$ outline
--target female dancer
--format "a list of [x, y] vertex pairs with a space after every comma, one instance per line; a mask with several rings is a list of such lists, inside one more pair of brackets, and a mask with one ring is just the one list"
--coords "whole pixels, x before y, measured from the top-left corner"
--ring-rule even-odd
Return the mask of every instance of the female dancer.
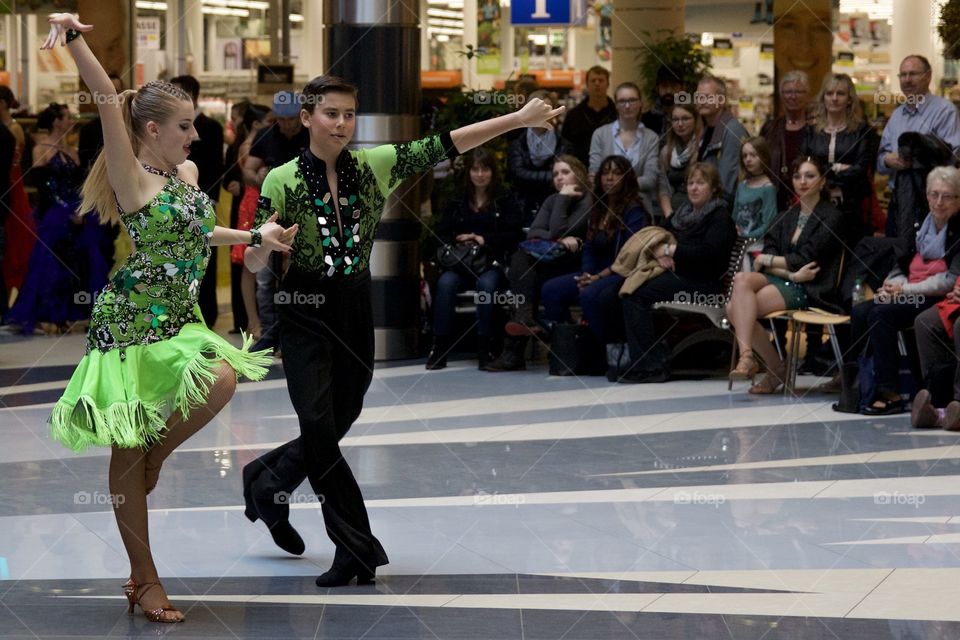
[[135, 250], [95, 301], [86, 352], [50, 417], [53, 438], [78, 451], [90, 445], [111, 447], [110, 488], [120, 534], [131, 563], [131, 578], [124, 586], [130, 612], [139, 603], [147, 618], [156, 622], [180, 622], [184, 615], [172, 607], [161, 585], [149, 546], [146, 495], [156, 485], [163, 460], [221, 410], [235, 390], [237, 372], [255, 380], [263, 376], [270, 359], [266, 354], [249, 352], [250, 338], [239, 350], [206, 328], [197, 306], [198, 288], [213, 244], [261, 243], [265, 250], [289, 250], [297, 227], [285, 230], [270, 220], [258, 229], [247, 232], [216, 227], [212, 201], [196, 186], [197, 168], [186, 159], [191, 141], [196, 138], [192, 100], [183, 92], [169, 83], [152, 82], [120, 96], [79, 33], [93, 29], [71, 14], [61, 13], [50, 16], [51, 30], [42, 48], [51, 48], [66, 34], [66, 44], [97, 104], [103, 125], [105, 146], [84, 185], [80, 214], [95, 210], [112, 223], [121, 218], [135, 243]]
[[[365, 393], [372, 380], [374, 337], [369, 263], [374, 237], [387, 198], [405, 179], [513, 129], [528, 127], [551, 127], [550, 120], [563, 112], [563, 107], [552, 109], [538, 98], [528, 101], [520, 111], [408, 143], [353, 150], [347, 149], [356, 128], [357, 88], [340, 78], [326, 75], [311, 79], [301, 94], [300, 121], [309, 132], [310, 147], [296, 158], [272, 170], [263, 182], [257, 220], [262, 221], [279, 210], [282, 222], [303, 224], [282, 288], [288, 303], [278, 305], [282, 326], [282, 345], [290, 397], [300, 422], [301, 436], [262, 456], [243, 468], [246, 515], [252, 520], [263, 519], [278, 545], [291, 553], [303, 553], [304, 543], [289, 521], [289, 505], [277, 495], [289, 495], [306, 477], [321, 500], [326, 532], [337, 549], [331, 569], [316, 579], [317, 586], [329, 587], [373, 580], [376, 568], [389, 562], [382, 546], [372, 533], [360, 488], [340, 450], [339, 442], [360, 414]], [[246, 250], [245, 263], [255, 272], [266, 266], [266, 248]]]

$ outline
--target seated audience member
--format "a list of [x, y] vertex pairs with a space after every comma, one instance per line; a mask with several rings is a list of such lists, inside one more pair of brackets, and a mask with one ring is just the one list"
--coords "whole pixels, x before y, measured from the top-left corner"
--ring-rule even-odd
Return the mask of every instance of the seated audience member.
[[[941, 302], [917, 316], [914, 325], [924, 380], [928, 388], [920, 390], [914, 398], [912, 410], [912, 426], [916, 428], [937, 427], [952, 431], [960, 430], [960, 354], [960, 277], [953, 288]], [[949, 390], [936, 395], [930, 390], [936, 386], [942, 387], [949, 386]], [[946, 404], [945, 408], [935, 408], [934, 401]]]
[[636, 84], [628, 82], [619, 85], [615, 92], [616, 107], [618, 114], [617, 120], [600, 127], [593, 133], [590, 149], [589, 173], [593, 176], [598, 170], [602, 160], [611, 155], [621, 155], [629, 160], [637, 176], [639, 189], [644, 207], [648, 211], [652, 211], [658, 182], [659, 170], [659, 135], [641, 124], [640, 117], [642, 104], [640, 91]]
[[681, 293], [722, 294], [722, 280], [736, 236], [735, 227], [723, 198], [719, 173], [711, 163], [699, 162], [691, 165], [687, 182], [688, 202], [682, 205], [663, 225], [673, 236], [673, 241], [663, 242], [652, 253], [660, 268], [655, 276], [648, 278], [633, 291], [625, 285], [621, 290], [624, 323], [630, 359], [629, 369], [618, 373], [618, 382], [663, 382], [670, 378], [670, 353], [661, 336], [656, 335], [653, 314], [654, 303], [674, 300]]
[[842, 214], [828, 200], [824, 191], [826, 170], [818, 158], [802, 157], [793, 162], [793, 189], [799, 201], [788, 209], [772, 226], [764, 239], [764, 250], [754, 260], [754, 272], [736, 273], [733, 292], [727, 306], [727, 315], [735, 331], [740, 357], [735, 369], [730, 372], [730, 378], [736, 380], [751, 379], [758, 373], [761, 360], [766, 366], [767, 374], [749, 389], [751, 394], [773, 394], [786, 379], [785, 365], [778, 355], [758, 320], [772, 311], [788, 309], [802, 309], [812, 306], [832, 311], [839, 311], [839, 300], [836, 289], [841, 253], [839, 232]]
[[660, 172], [658, 178], [658, 195], [661, 209], [667, 218], [687, 200], [686, 187], [687, 171], [691, 163], [696, 162], [702, 127], [696, 107], [690, 104], [672, 106], [670, 122], [671, 127], [667, 134], [664, 146], [660, 153]]
[[473, 288], [478, 294], [475, 306], [477, 319], [477, 354], [480, 368], [486, 366], [492, 359], [491, 351], [496, 293], [506, 290], [507, 281], [504, 271], [507, 258], [523, 238], [520, 207], [512, 195], [502, 193], [496, 158], [488, 149], [479, 146], [466, 157], [463, 186], [458, 199], [448, 204], [440, 216], [434, 231], [445, 247], [479, 246], [484, 258], [484, 266], [458, 264], [444, 269], [438, 280], [433, 298], [434, 319], [433, 324], [434, 342], [426, 364], [428, 371], [446, 368], [447, 356], [457, 339], [453, 334], [457, 293]]
[[927, 195], [929, 211], [916, 235], [916, 251], [906, 273], [897, 266], [889, 273], [874, 300], [866, 301], [852, 307], [851, 331], [855, 341], [848, 353], [854, 356], [866, 347], [873, 356], [874, 380], [874, 399], [862, 412], [868, 415], [885, 415], [903, 412], [906, 408], [898, 389], [900, 357], [897, 347], [897, 332], [912, 327], [919, 313], [933, 306], [951, 291], [960, 273], [960, 217], [955, 216], [960, 207], [960, 171], [952, 167], [936, 167], [927, 176]]
[[525, 369], [523, 353], [529, 337], [542, 330], [535, 318], [541, 282], [552, 277], [577, 270], [580, 262], [579, 252], [582, 246], [593, 199], [590, 195], [586, 168], [574, 156], [562, 155], [555, 160], [553, 167], [553, 184], [557, 192], [547, 197], [527, 233], [527, 239], [511, 256], [508, 276], [515, 303], [506, 330], [509, 335], [501, 355], [484, 368], [488, 371], [504, 371]]
[[593, 205], [583, 246], [580, 270], [553, 277], [544, 283], [541, 292], [544, 309], [543, 320], [549, 323], [570, 321], [570, 307], [579, 303], [585, 320], [600, 341], [606, 338], [604, 326], [608, 324], [603, 314], [611, 306], [604, 298], [617, 302], [618, 291], [625, 279], [611, 270], [615, 258], [627, 240], [640, 229], [649, 224], [649, 217], [641, 202], [635, 175], [628, 160], [621, 156], [609, 156], [603, 160], [595, 180], [595, 193], [600, 195]]
[[[554, 158], [560, 151], [560, 134], [557, 129], [537, 128], [528, 128], [519, 132], [510, 143], [508, 158], [508, 171], [514, 190], [521, 202], [524, 222], [529, 222], [539, 209], [545, 199], [553, 192], [552, 183], [552, 169]], [[528, 99], [539, 98], [552, 107], [558, 106], [555, 95], [543, 90], [539, 90], [532, 93]]]

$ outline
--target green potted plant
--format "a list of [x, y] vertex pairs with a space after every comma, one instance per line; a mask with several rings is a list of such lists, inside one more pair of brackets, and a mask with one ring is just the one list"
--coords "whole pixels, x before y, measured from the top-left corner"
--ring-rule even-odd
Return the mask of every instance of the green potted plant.
[[949, 0], [942, 6], [939, 20], [938, 29], [938, 33], [944, 44], [944, 56], [949, 59], [956, 59], [960, 58], [960, 0]]
[[670, 29], [661, 29], [656, 32], [659, 37], [655, 38], [650, 32], [644, 31], [646, 48], [638, 56], [640, 78], [644, 92], [652, 100], [656, 100], [656, 79], [658, 71], [662, 66], [668, 68], [685, 87], [691, 88], [710, 70], [710, 55], [700, 45], [694, 34], [678, 37]]

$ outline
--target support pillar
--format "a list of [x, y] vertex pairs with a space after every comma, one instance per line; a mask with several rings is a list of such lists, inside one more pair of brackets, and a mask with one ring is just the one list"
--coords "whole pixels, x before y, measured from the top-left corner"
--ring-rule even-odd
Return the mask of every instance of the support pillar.
[[[326, 0], [325, 5], [325, 31], [327, 72], [341, 76], [358, 87], [358, 112], [353, 145], [366, 146], [409, 141], [419, 136], [420, 114], [420, 39], [418, 5], [390, 0]], [[418, 176], [401, 185], [387, 201], [372, 252], [370, 267], [373, 281], [372, 295], [377, 359], [400, 359], [418, 356], [419, 284], [419, 243], [420, 233], [418, 183], [425, 178]]]
[[[614, 9], [612, 21], [612, 50], [611, 93], [619, 83], [630, 81], [641, 85], [639, 70], [643, 57], [647, 55], [649, 44], [658, 41], [671, 34], [680, 37], [684, 35], [685, 13], [685, 0], [614, 0]], [[646, 93], [647, 88], [641, 86], [642, 93]]]

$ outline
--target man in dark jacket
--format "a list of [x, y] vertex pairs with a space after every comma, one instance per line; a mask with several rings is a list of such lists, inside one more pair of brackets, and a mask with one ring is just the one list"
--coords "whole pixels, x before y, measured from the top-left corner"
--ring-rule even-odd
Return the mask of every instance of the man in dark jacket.
[[585, 166], [589, 164], [589, 151], [593, 132], [600, 126], [613, 122], [618, 117], [614, 102], [607, 94], [609, 87], [609, 71], [599, 65], [590, 68], [586, 73], [587, 96], [581, 103], [569, 111], [564, 120], [562, 132], [562, 150], [577, 157]]
[[[219, 123], [200, 112], [197, 106], [201, 86], [195, 77], [188, 75], [173, 77], [170, 82], [182, 88], [192, 99], [196, 113], [194, 126], [199, 136], [191, 145], [188, 158], [198, 166], [198, 185], [217, 205], [224, 169], [223, 151], [224, 147], [223, 128]], [[218, 315], [218, 307], [216, 297], [216, 279], [217, 275], [216, 252], [213, 252], [205, 274], [200, 286], [199, 304], [204, 320], [211, 329], [214, 325]]]

